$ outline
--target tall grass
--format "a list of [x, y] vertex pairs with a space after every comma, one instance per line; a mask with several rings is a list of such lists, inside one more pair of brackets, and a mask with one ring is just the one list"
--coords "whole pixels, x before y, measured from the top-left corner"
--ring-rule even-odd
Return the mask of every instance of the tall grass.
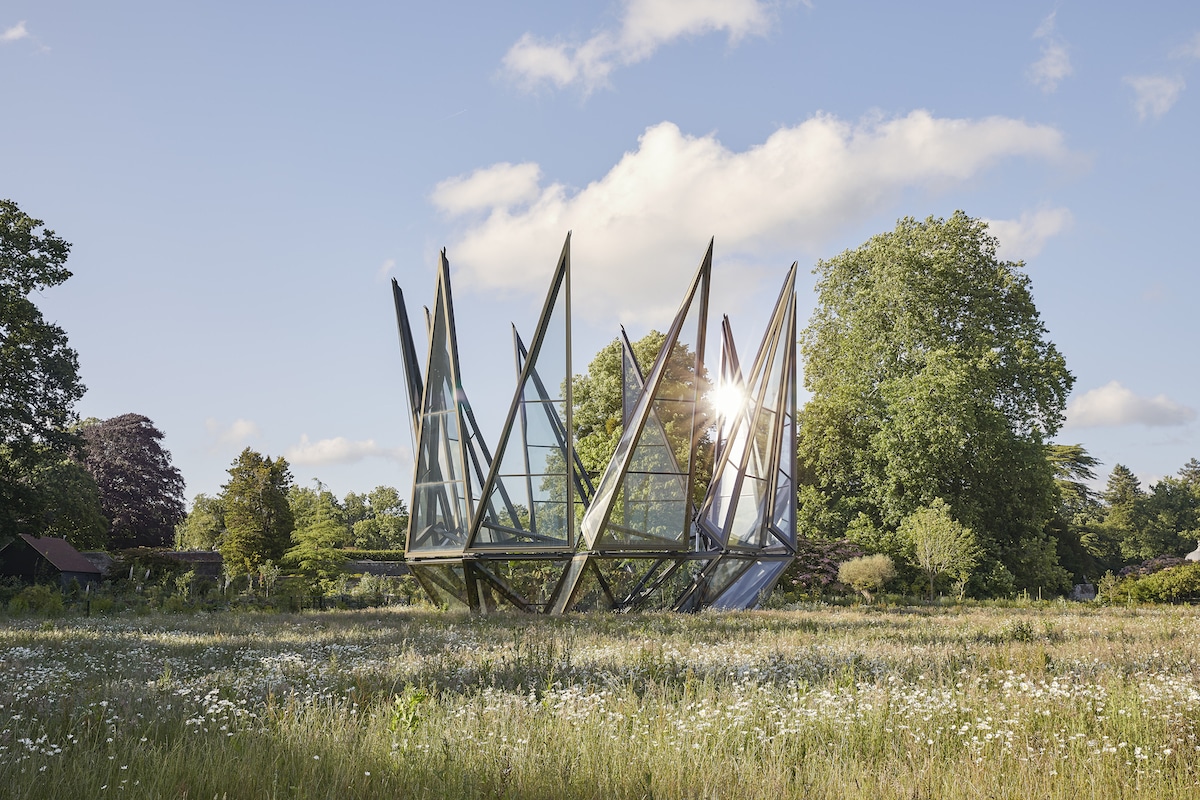
[[1109, 608], [1049, 605], [1043, 607], [902, 610], [818, 609], [735, 614], [586, 616], [560, 619], [509, 616], [475, 617], [415, 610], [54, 619], [9, 618], [0, 630], [0, 797], [288, 797], [671, 798], [784, 797], [955, 798], [1200, 797], [1200, 671], [1200, 611], [1190, 608]]

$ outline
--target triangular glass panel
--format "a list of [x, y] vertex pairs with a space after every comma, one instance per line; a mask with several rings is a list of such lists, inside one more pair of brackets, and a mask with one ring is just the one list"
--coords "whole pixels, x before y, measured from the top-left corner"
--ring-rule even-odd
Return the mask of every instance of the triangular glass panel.
[[[668, 332], [612, 458], [598, 484], [594, 502], [582, 522], [586, 545], [593, 550], [686, 550], [691, 542], [691, 487], [694, 480], [694, 446], [707, 423], [697, 409], [704, 374], [703, 357], [712, 253], [712, 243]], [[695, 330], [695, 338], [689, 342], [682, 334]]]
[[467, 539], [472, 503], [468, 480], [467, 457], [460, 404], [461, 393], [448, 262], [442, 252], [431, 329], [430, 348], [421, 408], [407, 551], [414, 555], [429, 555], [461, 551]]
[[568, 466], [575, 461], [570, 432], [571, 397], [569, 345], [570, 339], [569, 236], [557, 266], [521, 375], [484, 490], [486, 499], [475, 519], [469, 548], [543, 550], [568, 549], [573, 545], [575, 489]]

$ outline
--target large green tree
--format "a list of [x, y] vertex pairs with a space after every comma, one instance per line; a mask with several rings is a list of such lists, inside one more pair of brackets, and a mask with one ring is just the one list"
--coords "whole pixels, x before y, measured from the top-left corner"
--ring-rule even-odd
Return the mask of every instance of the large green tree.
[[171, 544], [176, 526], [184, 517], [183, 493], [185, 484], [181, 473], [171, 462], [170, 453], [160, 444], [165, 435], [146, 416], [130, 413], [104, 420], [87, 420], [82, 427], [82, 454], [84, 466], [93, 477], [99, 489], [103, 513], [111, 521], [110, 542], [114, 547], [165, 546]]
[[288, 498], [292, 480], [288, 464], [283, 457], [272, 460], [247, 447], [229, 469], [230, 479], [223, 487], [220, 503], [224, 511], [225, 535], [218, 545], [227, 568], [234, 574], [254, 573], [266, 559], [278, 561], [291, 546], [291, 535], [295, 525]]
[[879, 530], [895, 530], [906, 516], [942, 498], [955, 519], [976, 532], [983, 554], [975, 590], [997, 593], [1052, 583], [1059, 589], [1068, 580], [1046, 531], [1058, 498], [1053, 467], [1046, 456], [1045, 444], [1059, 428], [1073, 379], [1056, 347], [1049, 341], [1021, 264], [1001, 260], [986, 224], [958, 211], [948, 219], [901, 220], [894, 230], [816, 266], [818, 305], [801, 339], [805, 385], [814, 394], [803, 410], [799, 434], [800, 477], [809, 486], [801, 494], [801, 520], [815, 521], [823, 529], [800, 533], [840, 538], [861, 512]]
[[29, 295], [65, 282], [71, 275], [65, 265], [71, 246], [40, 221], [22, 212], [12, 200], [0, 200], [0, 528], [14, 532], [39, 533], [46, 532], [46, 514], [51, 512], [47, 488], [36, 483], [35, 474], [46, 458], [54, 462], [71, 453], [75, 442], [68, 429], [74, 418], [73, 405], [85, 392], [78, 375], [78, 360], [61, 328], [45, 320]]

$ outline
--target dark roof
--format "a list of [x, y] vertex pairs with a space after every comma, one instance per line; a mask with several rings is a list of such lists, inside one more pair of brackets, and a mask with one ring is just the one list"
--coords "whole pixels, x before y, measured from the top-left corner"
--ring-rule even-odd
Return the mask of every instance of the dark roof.
[[40, 538], [25, 534], [20, 534], [21, 538], [43, 556], [55, 567], [62, 572], [102, 574], [100, 570], [64, 539], [49, 537]]

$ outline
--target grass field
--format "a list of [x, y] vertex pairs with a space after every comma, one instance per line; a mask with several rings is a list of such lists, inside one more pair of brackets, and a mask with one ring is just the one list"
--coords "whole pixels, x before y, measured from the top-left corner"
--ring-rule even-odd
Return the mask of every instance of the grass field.
[[1014, 608], [814, 609], [733, 614], [590, 616], [556, 619], [510, 616], [474, 617], [408, 609], [292, 615], [238, 614], [0, 619], [0, 796], [19, 798], [170, 797], [795, 798], [1033, 798], [1200, 797], [1200, 609], [1047, 604]]

